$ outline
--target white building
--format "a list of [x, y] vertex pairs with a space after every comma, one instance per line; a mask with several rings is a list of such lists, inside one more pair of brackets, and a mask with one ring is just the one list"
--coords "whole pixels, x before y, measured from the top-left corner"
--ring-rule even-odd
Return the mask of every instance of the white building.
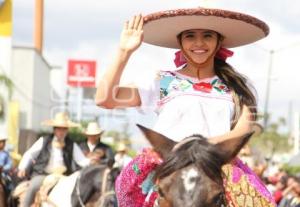
[[19, 129], [19, 152], [22, 153], [35, 141], [37, 134], [42, 129], [41, 122], [47, 119], [51, 118], [51, 109], [57, 104], [52, 101], [53, 97], [57, 96], [51, 87], [50, 80], [51, 66], [34, 48], [14, 46], [12, 49], [12, 57], [10, 78], [13, 82], [14, 86], [12, 100], [19, 103], [18, 123]]
[[23, 47], [13, 47], [12, 56], [12, 65], [11, 78], [15, 86], [13, 96], [13, 100], [19, 101], [20, 107], [20, 129], [29, 129], [37, 131], [41, 129], [41, 121], [45, 120], [50, 118], [50, 111], [53, 106], [50, 96], [51, 92], [50, 78], [51, 67], [47, 61], [33, 48]]

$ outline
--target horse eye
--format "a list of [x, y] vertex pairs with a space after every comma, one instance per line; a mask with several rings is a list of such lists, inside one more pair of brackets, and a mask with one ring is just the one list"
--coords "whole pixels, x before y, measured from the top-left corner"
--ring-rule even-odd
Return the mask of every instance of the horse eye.
[[215, 205], [219, 207], [223, 207], [227, 206], [225, 204], [226, 202], [225, 195], [223, 192], [218, 194], [214, 197], [213, 202], [213, 203], [217, 204]]
[[159, 193], [160, 197], [164, 197], [164, 194], [162, 190], [160, 189], [162, 188], [158, 188], [158, 195]]

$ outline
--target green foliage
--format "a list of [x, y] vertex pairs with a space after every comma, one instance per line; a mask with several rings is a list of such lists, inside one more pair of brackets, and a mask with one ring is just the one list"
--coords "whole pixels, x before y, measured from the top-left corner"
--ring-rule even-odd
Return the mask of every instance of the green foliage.
[[112, 131], [106, 131], [104, 135], [102, 136], [111, 137], [113, 138], [115, 143], [121, 142], [122, 141], [124, 143], [128, 146], [132, 145], [131, 144], [130, 135], [127, 133], [121, 132], [114, 130], [110, 130]]
[[86, 136], [83, 134], [81, 129], [79, 128], [71, 128], [70, 130], [69, 128], [69, 132], [68, 134], [70, 138], [74, 141], [78, 143], [82, 142], [86, 140]]
[[[70, 128], [68, 134], [69, 137], [74, 141], [78, 143], [84, 141], [86, 139], [84, 134], [82, 132], [80, 128]], [[39, 131], [37, 134], [37, 138], [42, 136], [46, 136], [54, 133], [52, 132], [54, 131]]]
[[279, 119], [277, 123], [271, 123], [263, 133], [258, 136], [254, 137], [250, 140], [250, 146], [259, 150], [260, 151], [264, 152], [264, 156], [272, 157], [275, 153], [279, 153], [288, 152], [290, 151], [292, 147], [290, 143], [289, 144], [288, 135], [286, 134], [280, 133], [279, 130], [280, 126], [284, 125], [285, 124], [285, 120], [281, 118], [282, 119]]
[[129, 156], [134, 158], [137, 154], [137, 151], [133, 150], [134, 149], [129, 149], [127, 153]]
[[4, 104], [5, 106], [4, 101], [4, 100], [2, 96], [1, 95], [0, 93], [0, 120], [3, 120], [5, 116], [5, 112], [4, 114], [5, 111]]
[[[12, 95], [13, 89], [13, 82], [6, 76], [2, 74], [0, 74], [0, 87], [1, 85], [5, 86], [5, 87], [8, 91], [8, 97], [10, 101]], [[0, 120], [3, 120], [5, 116], [5, 110], [4, 105], [5, 107], [4, 101], [5, 103], [5, 99], [3, 95], [3, 94], [0, 93]]]
[[128, 125], [125, 125], [123, 130], [122, 131], [122, 132], [114, 130], [108, 131], [104, 133], [106, 134], [102, 135], [108, 137], [113, 137], [114, 141], [114, 144], [110, 146], [113, 148], [114, 152], [115, 151], [117, 143], [122, 142], [128, 147], [128, 152], [127, 152], [129, 156], [134, 157], [136, 156], [137, 152], [135, 150], [131, 149], [131, 143], [130, 134], [128, 132]]
[[13, 82], [6, 76], [2, 74], [0, 74], [0, 85], [4, 85], [5, 87], [8, 91], [8, 95], [9, 99], [11, 98], [13, 90]]
[[295, 176], [299, 175], [300, 171], [300, 165], [298, 166], [291, 166], [287, 164], [286, 164], [284, 165], [283, 165], [282, 169], [288, 173], [290, 175], [295, 175]]

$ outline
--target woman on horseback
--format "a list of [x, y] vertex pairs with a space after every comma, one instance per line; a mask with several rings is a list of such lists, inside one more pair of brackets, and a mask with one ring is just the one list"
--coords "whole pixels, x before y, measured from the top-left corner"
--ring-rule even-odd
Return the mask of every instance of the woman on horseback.
[[[199, 134], [209, 138], [210, 143], [217, 144], [231, 137], [235, 137], [252, 131], [252, 126], [256, 118], [256, 99], [252, 88], [245, 77], [236, 71], [226, 62], [226, 58], [232, 56], [233, 52], [227, 49], [252, 43], [267, 36], [269, 32], [268, 26], [258, 19], [248, 15], [235, 12], [216, 9], [196, 8], [164, 11], [151, 14], [144, 17], [137, 15], [125, 23], [121, 36], [119, 48], [115, 59], [102, 78], [97, 88], [96, 99], [96, 104], [104, 108], [129, 107], [141, 107], [141, 109], [153, 109], [158, 115], [154, 130], [177, 142], [190, 135]], [[144, 150], [142, 154], [136, 157], [121, 173], [116, 184], [117, 195], [120, 207], [128, 206], [133, 207], [152, 206], [157, 196], [154, 187], [150, 191], [144, 190], [149, 187], [146, 183], [148, 176], [162, 161], [158, 155], [153, 150]], [[139, 87], [129, 86], [119, 86], [121, 76], [130, 57], [140, 46], [142, 41], [151, 44], [163, 47], [180, 49], [176, 54], [175, 63], [178, 69], [169, 71], [160, 71], [158, 77], [150, 84]], [[275, 206], [270, 194], [251, 170], [237, 159], [223, 169], [225, 176], [224, 182], [227, 202], [230, 206]], [[242, 204], [239, 200], [242, 194], [247, 198]], [[248, 192], [243, 191], [243, 186], [247, 186]]]

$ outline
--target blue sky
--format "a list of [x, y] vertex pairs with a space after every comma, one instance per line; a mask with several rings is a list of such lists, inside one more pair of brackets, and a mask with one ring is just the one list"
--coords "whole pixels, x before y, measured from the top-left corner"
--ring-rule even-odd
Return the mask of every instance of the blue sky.
[[[249, 77], [254, 84], [258, 92], [259, 108], [263, 110], [265, 98], [266, 84], [270, 50], [275, 50], [271, 83], [269, 110], [273, 115], [275, 121], [278, 117], [284, 117], [289, 121], [289, 106], [293, 106], [293, 111], [300, 110], [300, 68], [298, 58], [300, 46], [300, 0], [294, 0], [201, 0], [126, 0], [112, 0], [108, 1], [100, 0], [50, 0], [45, 2], [45, 18], [44, 55], [51, 65], [59, 65], [64, 69], [66, 68], [67, 60], [71, 58], [90, 59], [96, 60], [98, 64], [98, 76], [100, 76], [111, 61], [118, 44], [123, 22], [135, 14], [145, 14], [166, 9], [195, 7], [204, 5], [243, 12], [257, 17], [267, 22], [270, 27], [270, 34], [267, 38], [252, 45], [234, 49], [235, 55], [229, 61], [235, 68]], [[141, 80], [143, 75], [152, 73], [158, 69], [174, 68], [172, 61], [174, 51], [143, 44], [128, 64], [123, 81], [130, 82], [136, 79]], [[14, 0], [14, 24], [13, 45], [33, 46], [33, 8], [34, 0]], [[60, 83], [61, 87], [66, 87], [61, 78]]]

